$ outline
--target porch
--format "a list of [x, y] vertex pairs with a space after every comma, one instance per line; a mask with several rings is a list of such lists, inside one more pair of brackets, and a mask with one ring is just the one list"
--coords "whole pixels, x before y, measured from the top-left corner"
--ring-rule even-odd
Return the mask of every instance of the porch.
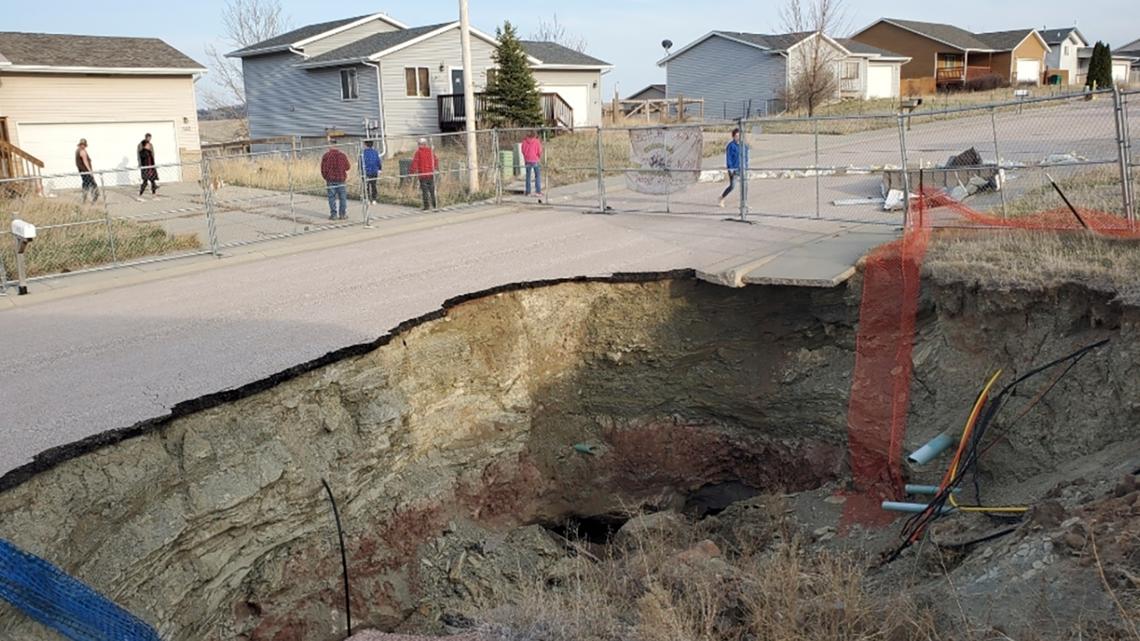
[[[574, 119], [574, 109], [557, 93], [541, 93], [540, 97], [544, 127], [573, 129]], [[463, 94], [442, 94], [437, 97], [440, 131], [446, 133], [464, 130], [466, 114]], [[487, 102], [485, 93], [475, 93], [475, 112], [477, 125], [482, 129]]]
[[949, 54], [943, 53], [937, 54], [935, 81], [938, 88], [949, 88], [960, 87], [970, 80], [995, 74], [992, 65], [993, 53], [977, 54], [972, 59], [967, 52], [962, 54]]

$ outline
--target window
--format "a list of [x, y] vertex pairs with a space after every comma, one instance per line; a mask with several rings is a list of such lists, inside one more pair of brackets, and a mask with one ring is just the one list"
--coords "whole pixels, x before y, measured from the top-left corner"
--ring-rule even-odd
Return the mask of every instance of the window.
[[858, 80], [860, 77], [860, 64], [856, 61], [844, 61], [842, 67], [842, 72], [841, 79], [846, 80]]
[[937, 67], [941, 69], [950, 68], [957, 68], [964, 67], [965, 63], [965, 59], [963, 55], [959, 54], [947, 54], [938, 54], [937, 63]]
[[486, 70], [486, 79], [488, 85], [494, 84], [495, 80], [497, 76], [497, 69], [491, 68]]
[[358, 87], [356, 69], [342, 69], [340, 72], [342, 100], [354, 100], [358, 99]]
[[406, 95], [410, 97], [431, 97], [429, 69], [426, 66], [417, 68], [409, 67], [405, 69]]
[[1064, 56], [1068, 56], [1070, 52], [1070, 50], [1069, 45], [1064, 45], [1063, 48], [1063, 54]]

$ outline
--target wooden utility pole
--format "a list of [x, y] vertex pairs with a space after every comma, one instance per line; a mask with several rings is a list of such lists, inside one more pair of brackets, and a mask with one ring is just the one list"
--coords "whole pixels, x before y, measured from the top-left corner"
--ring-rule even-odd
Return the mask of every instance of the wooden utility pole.
[[459, 0], [462, 58], [463, 68], [462, 72], [463, 82], [467, 157], [468, 184], [469, 192], [475, 194], [479, 189], [478, 161], [475, 106], [472, 67], [472, 60], [468, 0]]

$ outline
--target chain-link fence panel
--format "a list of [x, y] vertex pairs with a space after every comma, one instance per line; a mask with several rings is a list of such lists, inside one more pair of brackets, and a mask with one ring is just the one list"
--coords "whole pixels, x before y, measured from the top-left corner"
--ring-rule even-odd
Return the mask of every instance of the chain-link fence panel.
[[1127, 169], [1132, 219], [1134, 225], [1136, 221], [1136, 217], [1140, 215], [1140, 163], [1140, 91], [1122, 92], [1123, 142], [1123, 154], [1127, 161]]
[[[36, 225], [38, 237], [26, 250], [27, 276], [34, 278], [152, 260], [186, 256], [207, 251], [205, 205], [199, 183], [199, 165], [167, 164], [142, 169], [121, 168], [107, 171], [28, 177], [0, 181], [0, 211], [6, 228], [16, 218]], [[0, 241], [0, 259], [7, 274], [14, 274], [14, 250], [11, 244]]]

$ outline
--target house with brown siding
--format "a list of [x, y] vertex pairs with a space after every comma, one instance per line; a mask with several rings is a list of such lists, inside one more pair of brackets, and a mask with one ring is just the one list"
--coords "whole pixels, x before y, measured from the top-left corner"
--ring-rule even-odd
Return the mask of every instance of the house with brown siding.
[[[200, 158], [195, 82], [206, 70], [199, 64], [160, 39], [34, 33], [0, 32], [0, 177], [38, 173], [45, 175], [76, 172], [74, 155], [78, 140], [85, 137], [95, 170], [118, 170], [103, 176], [105, 182], [129, 184], [138, 178], [135, 172], [126, 170], [137, 166], [136, 146], [146, 133], [151, 133], [158, 165], [171, 165], [159, 168], [160, 181], [192, 180], [174, 163], [195, 162]], [[62, 187], [75, 186], [60, 178]]]
[[902, 79], [939, 87], [962, 86], [967, 80], [994, 75], [1011, 84], [1041, 84], [1050, 47], [1037, 31], [1030, 28], [978, 33], [974, 33], [952, 25], [887, 18], [883, 18], [851, 36], [856, 41], [897, 52], [911, 59], [901, 70]]

